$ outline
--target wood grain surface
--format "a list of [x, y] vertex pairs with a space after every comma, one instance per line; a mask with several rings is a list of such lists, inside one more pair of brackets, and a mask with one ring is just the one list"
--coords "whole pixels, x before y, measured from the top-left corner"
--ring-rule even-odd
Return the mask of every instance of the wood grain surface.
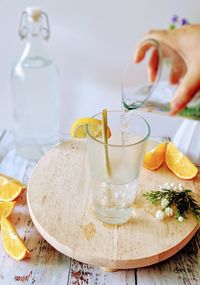
[[146, 191], [152, 190], [166, 182], [179, 182], [195, 191], [199, 191], [200, 184], [198, 179], [184, 182], [176, 177], [167, 169], [165, 165], [158, 171], [153, 172], [143, 169], [140, 178], [140, 186], [134, 207], [133, 215], [129, 222], [123, 225], [111, 226], [104, 224], [97, 220], [93, 212], [91, 197], [90, 178], [85, 143], [73, 140], [65, 143], [53, 149], [44, 157], [39, 162], [33, 171], [28, 188], [28, 202], [30, 214], [37, 229], [48, 242], [59, 251], [73, 258], [93, 265], [116, 269], [121, 269], [142, 267], [159, 262], [171, 256], [180, 250], [192, 237], [196, 232], [198, 228], [197, 223], [191, 215], [183, 224], [174, 219], [169, 219], [162, 222], [156, 220], [154, 216], [156, 209], [151, 206], [141, 195]]

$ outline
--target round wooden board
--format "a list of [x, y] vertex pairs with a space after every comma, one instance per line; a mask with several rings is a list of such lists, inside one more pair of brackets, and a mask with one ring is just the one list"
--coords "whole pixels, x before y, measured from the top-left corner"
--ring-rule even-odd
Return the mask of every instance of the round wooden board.
[[163, 165], [159, 171], [150, 171], [142, 169], [140, 180], [140, 186], [134, 206], [133, 215], [129, 222], [125, 224], [113, 226], [104, 224], [97, 219], [93, 212], [91, 200], [90, 175], [87, 158], [85, 142], [78, 140], [71, 140], [60, 145], [48, 152], [38, 163], [33, 171], [28, 187], [28, 193], [27, 197], [30, 214], [35, 225], [42, 236], [55, 248], [62, 253], [80, 261], [97, 266], [115, 269], [124, 269], [142, 267], [154, 264], [166, 259], [178, 252], [193, 236], [198, 229], [197, 221], [191, 216], [185, 221], [181, 223], [174, 218], [169, 218], [162, 221], [155, 220], [155, 208], [141, 195], [146, 191], [152, 190], [157, 188], [165, 182], [180, 182], [185, 186], [198, 192], [200, 188], [200, 183], [198, 179], [191, 181], [184, 181], [177, 178]]

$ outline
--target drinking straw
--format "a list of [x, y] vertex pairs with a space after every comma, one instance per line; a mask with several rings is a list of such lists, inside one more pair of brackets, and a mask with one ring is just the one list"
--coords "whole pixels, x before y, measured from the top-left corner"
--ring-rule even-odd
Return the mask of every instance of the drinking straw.
[[107, 117], [107, 109], [104, 109], [102, 112], [102, 134], [104, 145], [104, 156], [105, 160], [106, 172], [109, 177], [111, 176], [111, 171], [109, 159], [108, 148], [107, 142], [108, 144], [107, 132], [108, 128]]

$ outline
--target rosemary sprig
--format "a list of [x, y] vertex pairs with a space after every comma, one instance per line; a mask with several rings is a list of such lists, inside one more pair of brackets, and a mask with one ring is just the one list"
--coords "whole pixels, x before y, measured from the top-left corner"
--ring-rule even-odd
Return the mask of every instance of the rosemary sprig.
[[105, 162], [106, 172], [109, 177], [111, 176], [111, 171], [109, 159], [108, 149], [107, 142], [108, 144], [107, 133], [108, 126], [107, 119], [107, 111], [105, 108], [102, 112], [102, 134], [104, 145], [104, 154]]
[[177, 220], [181, 217], [182, 217], [186, 219], [190, 212], [191, 213], [192, 213], [199, 222], [200, 220], [200, 204], [197, 202], [192, 193], [192, 190], [188, 189], [184, 189], [181, 191], [176, 191], [171, 189], [169, 190], [165, 188], [161, 188], [161, 190], [159, 191], [153, 191], [144, 193], [143, 196], [148, 200], [154, 205], [162, 204], [162, 200], [165, 199], [166, 203], [165, 207], [163, 207], [163, 212], [167, 207], [171, 207], [175, 208], [175, 216]]

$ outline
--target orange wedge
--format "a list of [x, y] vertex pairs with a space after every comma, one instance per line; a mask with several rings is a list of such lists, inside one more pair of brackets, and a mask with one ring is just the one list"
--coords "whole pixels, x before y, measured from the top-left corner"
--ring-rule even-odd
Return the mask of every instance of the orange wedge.
[[191, 179], [195, 177], [197, 175], [198, 171], [197, 167], [182, 153], [178, 150], [174, 144], [170, 142], [167, 147], [166, 154], [166, 163], [169, 169], [175, 174], [179, 177], [183, 179]]
[[8, 217], [11, 213], [14, 208], [14, 207], [16, 203], [17, 202], [0, 202], [0, 220], [2, 216], [2, 215], [6, 217]]
[[25, 184], [23, 184], [17, 180], [16, 180], [13, 178], [6, 176], [2, 174], [0, 174], [0, 201], [11, 201], [15, 200], [26, 187]]
[[166, 143], [162, 143], [158, 145], [153, 149], [145, 154], [144, 159], [144, 167], [150, 170], [155, 170], [159, 168], [162, 164], [165, 158], [166, 148]]
[[26, 247], [23, 242], [20, 238], [14, 227], [8, 220], [6, 217], [2, 216], [1, 221], [1, 232], [4, 248], [7, 253], [12, 257], [17, 260], [21, 260], [26, 257], [28, 257], [30, 253]]

